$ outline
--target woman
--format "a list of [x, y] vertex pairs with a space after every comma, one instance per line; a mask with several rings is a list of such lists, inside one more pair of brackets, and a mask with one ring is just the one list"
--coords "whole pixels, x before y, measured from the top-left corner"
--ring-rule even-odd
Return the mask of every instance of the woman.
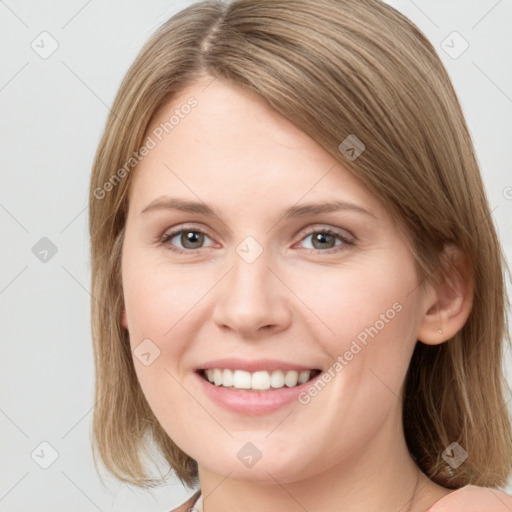
[[306, 0], [278, 1], [238, 0], [230, 3], [202, 2], [183, 10], [163, 25], [144, 47], [122, 82], [96, 156], [91, 178], [92, 321], [97, 379], [93, 445], [107, 469], [124, 482], [146, 487], [159, 483], [149, 476], [140, 452], [152, 457], [144, 438], [148, 436], [183, 483], [201, 489], [177, 510], [316, 510], [433, 512], [512, 509], [512, 498], [496, 488], [505, 486], [512, 469], [511, 425], [504, 396], [501, 351], [505, 335], [505, 298], [502, 257], [466, 124], [451, 83], [434, 49], [418, 29], [401, 14], [379, 1]]

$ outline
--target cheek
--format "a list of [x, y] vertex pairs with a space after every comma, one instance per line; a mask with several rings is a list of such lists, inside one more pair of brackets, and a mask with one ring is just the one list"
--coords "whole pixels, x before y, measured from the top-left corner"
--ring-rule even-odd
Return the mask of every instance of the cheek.
[[123, 262], [123, 283], [124, 297], [130, 342], [136, 374], [144, 394], [154, 414], [170, 436], [177, 441], [183, 442], [183, 429], [178, 426], [189, 422], [193, 403], [181, 384], [185, 370], [182, 364], [193, 337], [194, 307], [209, 288], [200, 287], [197, 278], [193, 279], [193, 274], [173, 271], [167, 266], [158, 263], [146, 261], [131, 253]]
[[[157, 417], [165, 416], [171, 403], [182, 404], [190, 399], [180, 384], [191, 369], [187, 358], [193, 347], [197, 332], [204, 323], [205, 308], [208, 303], [208, 293], [222, 275], [207, 269], [199, 272], [190, 265], [180, 268], [165, 261], [148, 258], [146, 254], [127, 251], [127, 256], [123, 263], [123, 288], [130, 343], [136, 372], [143, 391]], [[142, 356], [149, 352], [150, 356]]]
[[307, 318], [311, 320], [310, 327], [314, 325], [314, 338], [334, 360], [341, 355], [347, 380], [342, 379], [344, 386], [357, 387], [365, 377], [364, 373], [371, 369], [393, 389], [399, 390], [415, 344], [415, 333], [418, 323], [418, 312], [417, 295], [413, 293], [418, 281], [413, 261], [406, 252], [392, 255], [358, 261], [357, 266], [319, 267], [315, 273], [301, 273], [305, 277], [300, 279], [290, 274], [288, 278], [294, 282], [293, 289], [309, 308], [311, 313], [304, 309]]
[[[301, 308], [305, 311], [310, 310], [308, 317], [319, 325], [317, 331], [323, 335], [318, 339], [330, 340], [335, 345], [341, 339], [353, 338], [373, 326], [379, 331], [390, 330], [389, 326], [393, 326], [395, 330], [399, 327], [404, 328], [404, 317], [411, 319], [414, 296], [412, 292], [417, 284], [417, 277], [413, 262], [398, 258], [379, 258], [373, 257], [362, 259], [355, 264], [341, 265], [337, 268], [320, 266], [312, 271], [311, 266], [308, 270], [302, 269], [287, 273], [285, 278], [306, 307]], [[408, 315], [402, 314], [407, 309]]]
[[208, 290], [208, 282], [201, 278], [195, 273], [176, 269], [162, 264], [151, 262], [146, 262], [141, 258], [133, 258], [126, 261], [123, 267], [123, 281], [124, 299], [130, 335], [135, 343], [139, 337], [153, 337], [160, 342], [174, 336], [174, 332], [183, 324], [187, 324], [194, 315], [193, 311]]

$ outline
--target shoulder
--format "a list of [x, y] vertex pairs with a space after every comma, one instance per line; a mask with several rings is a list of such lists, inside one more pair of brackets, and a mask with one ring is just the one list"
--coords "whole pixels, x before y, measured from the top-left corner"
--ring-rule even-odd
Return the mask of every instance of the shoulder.
[[452, 492], [444, 497], [431, 507], [428, 512], [508, 512], [512, 511], [512, 497], [504, 492], [493, 488], [467, 485]]
[[169, 512], [189, 512], [189, 511], [193, 506], [200, 494], [199, 490], [193, 494], [188, 500], [176, 508]]

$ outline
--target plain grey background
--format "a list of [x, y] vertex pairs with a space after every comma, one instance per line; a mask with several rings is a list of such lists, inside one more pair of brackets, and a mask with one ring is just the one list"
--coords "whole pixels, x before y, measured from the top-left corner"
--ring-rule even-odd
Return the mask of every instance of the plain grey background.
[[[93, 157], [111, 103], [122, 78], [143, 43], [163, 21], [192, 2], [155, 0], [143, 1], [56, 0], [50, 3], [31, 0], [0, 0], [0, 38], [3, 52], [0, 79], [1, 132], [0, 247], [2, 262], [0, 269], [1, 352], [0, 421], [2, 463], [0, 467], [0, 511], [167, 511], [190, 495], [173, 477], [165, 486], [147, 493], [104, 477], [108, 488], [103, 487], [94, 470], [89, 446], [93, 403], [93, 359], [89, 320], [90, 282], [87, 224], [87, 200], [89, 175]], [[451, 76], [465, 112], [475, 145], [493, 214], [510, 265], [512, 252], [512, 31], [512, 0], [450, 0], [392, 0], [388, 1], [415, 22], [435, 45]], [[512, 384], [512, 361], [507, 350], [505, 371]]]

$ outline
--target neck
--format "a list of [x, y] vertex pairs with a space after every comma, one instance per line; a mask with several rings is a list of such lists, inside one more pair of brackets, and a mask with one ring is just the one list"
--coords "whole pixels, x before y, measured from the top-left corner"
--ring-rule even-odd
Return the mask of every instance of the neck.
[[[257, 482], [234, 480], [199, 465], [199, 477], [205, 512], [219, 512], [232, 511], [257, 512], [264, 510], [286, 512], [296, 512], [306, 510], [338, 510], [346, 512], [424, 512], [433, 503], [432, 499], [437, 487], [420, 471], [411, 457], [406, 445], [400, 419], [383, 424], [377, 436], [336, 465], [303, 480], [283, 483], [269, 472], [267, 482]], [[396, 432], [400, 432], [400, 436], [396, 437]]]

